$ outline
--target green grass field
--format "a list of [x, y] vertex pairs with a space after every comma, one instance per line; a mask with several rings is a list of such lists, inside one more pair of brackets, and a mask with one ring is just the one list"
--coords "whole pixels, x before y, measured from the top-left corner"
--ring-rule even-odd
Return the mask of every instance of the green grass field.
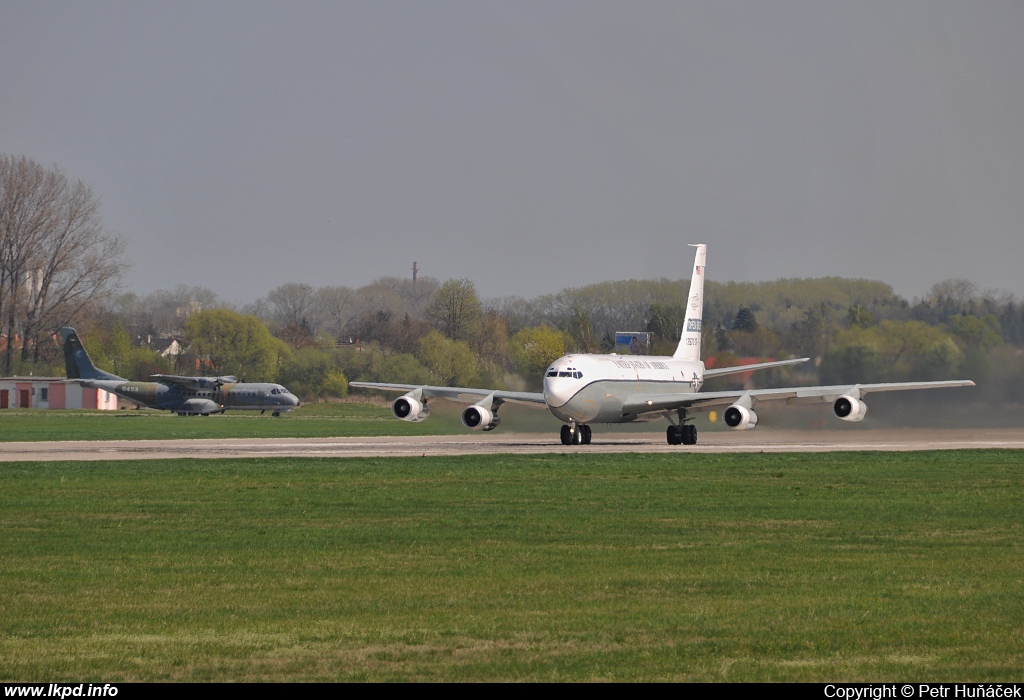
[[715, 455], [587, 455], [348, 460], [290, 459], [1, 464], [0, 471], [0, 679], [26, 681], [91, 680], [1020, 680], [1024, 666], [1024, 453], [1017, 451]]
[[[0, 441], [103, 440], [215, 438], [333, 437], [395, 435], [448, 434], [463, 431], [454, 404], [444, 404], [429, 421], [410, 423], [394, 419], [389, 408], [367, 403], [323, 403], [307, 405], [277, 418], [255, 412], [230, 411], [222, 415], [182, 417], [166, 411], [147, 410], [91, 411], [87, 410], [61, 411], [14, 409], [0, 411]], [[546, 412], [536, 412], [553, 421]], [[555, 421], [552, 431], [557, 433], [558, 425]]]

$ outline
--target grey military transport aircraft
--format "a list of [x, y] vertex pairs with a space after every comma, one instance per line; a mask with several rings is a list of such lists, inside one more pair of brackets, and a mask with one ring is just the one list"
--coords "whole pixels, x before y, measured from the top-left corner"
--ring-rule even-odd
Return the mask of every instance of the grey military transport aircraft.
[[154, 382], [142, 382], [130, 381], [96, 368], [73, 328], [62, 328], [62, 336], [67, 378], [90, 388], [99, 388], [148, 408], [173, 411], [182, 416], [207, 415], [233, 410], [248, 410], [271, 411], [274, 417], [300, 406], [300, 400], [281, 385], [270, 383], [241, 383], [233, 376], [205, 377], [196, 376], [152, 375]]
[[407, 393], [392, 401], [393, 416], [405, 421], [417, 422], [429, 417], [428, 400], [436, 398], [475, 402], [462, 412], [462, 422], [468, 429], [489, 431], [499, 427], [498, 409], [505, 401], [544, 407], [564, 423], [559, 436], [563, 445], [583, 445], [591, 443], [591, 424], [615, 424], [660, 417], [669, 419], [666, 435], [668, 444], [694, 445], [697, 441], [697, 427], [691, 424], [693, 413], [724, 406], [723, 417], [727, 426], [739, 430], [753, 429], [759, 420], [754, 408], [759, 402], [829, 403], [836, 417], [845, 421], [861, 421], [868, 411], [864, 398], [868, 393], [974, 386], [971, 380], [885, 383], [855, 383], [839, 385], [699, 392], [706, 378], [807, 362], [808, 357], [734, 367], [706, 369], [700, 357], [706, 245], [697, 244], [686, 313], [678, 347], [671, 357], [606, 354], [569, 354], [554, 361], [545, 373], [542, 393], [504, 391], [484, 388], [450, 387], [364, 382], [350, 382], [350, 387]]

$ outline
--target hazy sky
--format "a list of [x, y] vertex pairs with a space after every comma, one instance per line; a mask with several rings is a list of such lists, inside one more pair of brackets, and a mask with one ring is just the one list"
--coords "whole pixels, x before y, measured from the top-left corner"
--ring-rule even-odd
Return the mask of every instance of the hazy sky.
[[358, 286], [382, 275], [407, 276], [416, 259], [424, 276], [472, 278], [483, 296], [535, 294], [612, 279], [688, 276], [692, 242], [708, 243], [708, 278], [720, 281], [837, 275], [885, 280], [906, 296], [922, 295], [941, 278], [968, 277], [983, 287], [1024, 292], [1024, 2], [721, 2], [397, 2], [142, 2], [0, 1], [0, 151], [58, 165], [102, 195], [104, 221], [128, 240], [129, 288], [142, 293], [183, 283], [209, 287], [228, 300], [248, 302], [284, 282]]

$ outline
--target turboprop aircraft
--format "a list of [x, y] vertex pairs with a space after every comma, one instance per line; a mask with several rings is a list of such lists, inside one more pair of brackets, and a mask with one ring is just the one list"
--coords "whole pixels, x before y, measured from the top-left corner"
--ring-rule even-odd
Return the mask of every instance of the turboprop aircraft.
[[696, 426], [689, 424], [692, 413], [726, 405], [723, 415], [726, 425], [737, 430], [753, 429], [757, 424], [756, 403], [768, 401], [784, 401], [788, 404], [807, 403], [831, 403], [834, 414], [844, 421], [861, 421], [868, 411], [863, 396], [875, 392], [974, 386], [970, 380], [865, 384], [723, 391], [698, 393], [706, 378], [807, 362], [809, 358], [803, 358], [708, 370], [700, 359], [706, 244], [697, 244], [685, 319], [677, 349], [671, 357], [606, 354], [569, 354], [554, 361], [544, 374], [543, 393], [515, 392], [485, 389], [360, 382], [350, 382], [351, 387], [407, 392], [392, 403], [392, 413], [399, 419], [418, 423], [429, 416], [428, 400], [434, 397], [475, 402], [461, 413], [462, 422], [467, 428], [488, 431], [499, 427], [498, 408], [507, 401], [547, 407], [552, 414], [566, 423], [559, 434], [563, 445], [590, 444], [592, 435], [591, 423], [623, 423], [661, 415], [670, 421], [666, 434], [668, 444], [697, 444]]
[[206, 415], [233, 410], [251, 410], [270, 411], [276, 416], [300, 406], [299, 399], [278, 383], [240, 383], [235, 376], [205, 377], [193, 377], [157, 374], [151, 376], [156, 382], [140, 382], [130, 381], [96, 368], [73, 328], [62, 328], [62, 334], [67, 378], [92, 388], [99, 388], [149, 408], [173, 411], [183, 416]]

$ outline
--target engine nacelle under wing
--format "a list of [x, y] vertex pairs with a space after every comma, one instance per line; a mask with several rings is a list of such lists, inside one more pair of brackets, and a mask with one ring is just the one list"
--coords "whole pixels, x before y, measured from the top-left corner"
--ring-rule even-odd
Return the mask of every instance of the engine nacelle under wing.
[[732, 428], [738, 430], [747, 430], [752, 429], [757, 425], [758, 419], [756, 413], [751, 409], [735, 404], [733, 404], [726, 409], [724, 413], [724, 419], [727, 425]]
[[861, 400], [847, 395], [838, 398], [833, 405], [833, 409], [836, 416], [843, 420], [856, 422], [863, 420], [867, 412], [867, 405]]
[[468, 407], [462, 412], [461, 417], [462, 422], [465, 427], [475, 430], [489, 431], [498, 427], [500, 423], [500, 418], [494, 412], [489, 409], [479, 405], [473, 405]]
[[430, 411], [429, 406], [413, 397], [405, 395], [396, 399], [391, 406], [392, 412], [395, 417], [408, 422], [419, 422], [425, 420], [429, 415]]

